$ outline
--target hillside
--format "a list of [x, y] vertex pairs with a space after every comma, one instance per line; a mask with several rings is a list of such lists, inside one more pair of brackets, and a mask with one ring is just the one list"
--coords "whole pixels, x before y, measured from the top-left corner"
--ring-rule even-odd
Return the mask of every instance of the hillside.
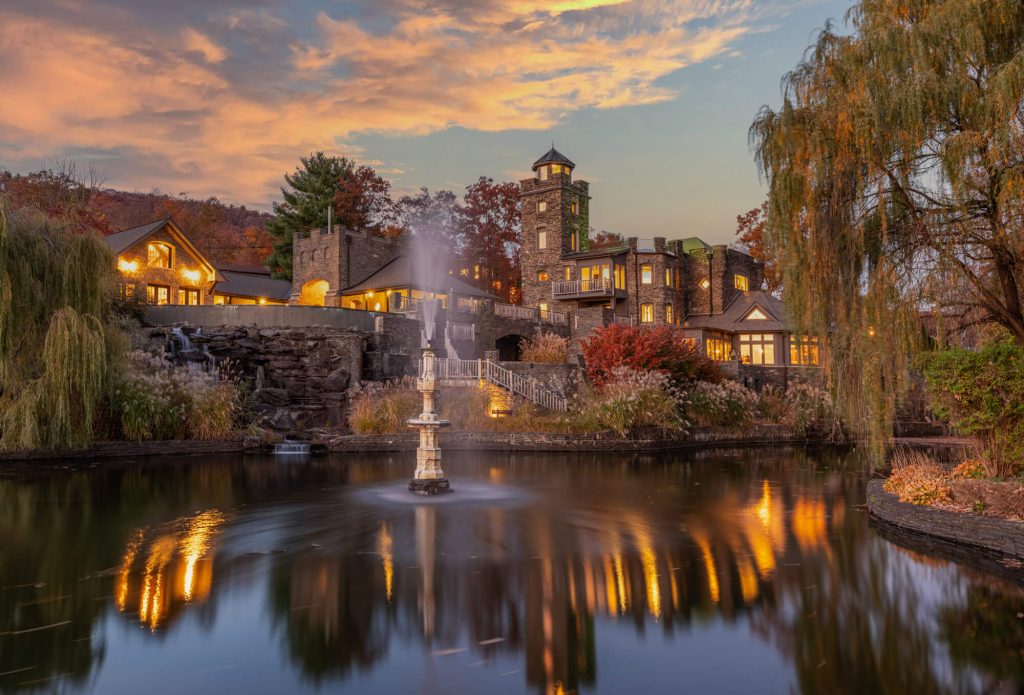
[[261, 265], [270, 252], [270, 239], [264, 227], [271, 216], [242, 206], [227, 205], [214, 198], [198, 200], [182, 196], [172, 196], [155, 191], [149, 193], [129, 192], [82, 183], [72, 172], [44, 171], [21, 175], [0, 169], [0, 190], [6, 194], [11, 209], [36, 208], [55, 216], [64, 217], [84, 229], [93, 229], [105, 235], [136, 226], [164, 217], [171, 217], [213, 263], [244, 265]]

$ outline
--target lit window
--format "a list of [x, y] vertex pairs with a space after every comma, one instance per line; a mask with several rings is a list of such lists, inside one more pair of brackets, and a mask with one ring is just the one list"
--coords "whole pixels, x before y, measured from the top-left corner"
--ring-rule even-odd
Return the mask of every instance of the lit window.
[[578, 210], [578, 205], [576, 201], [572, 201], [570, 205], [570, 210], [571, 214], [577, 214]]
[[147, 287], [147, 301], [149, 304], [160, 305], [166, 305], [170, 303], [170, 289], [168, 286], [149, 284]]
[[572, 277], [572, 267], [570, 266], [565, 266], [564, 269], [564, 277], [566, 281], [570, 281]]
[[748, 314], [745, 320], [767, 320], [768, 318], [760, 309], [756, 308]]
[[571, 237], [571, 250], [576, 251], [578, 247], [577, 236], [576, 232], [572, 232]]
[[537, 273], [537, 280], [540, 282], [547, 282], [549, 279], [549, 273], [545, 270], [539, 270]]
[[713, 337], [705, 339], [705, 349], [707, 357], [713, 360], [722, 361], [728, 361], [731, 357], [731, 347], [728, 340], [720, 337]]
[[538, 171], [539, 179], [542, 181], [546, 181], [548, 178], [548, 166], [541, 166]]
[[704, 290], [708, 290], [710, 286], [710, 282], [707, 278], [703, 278], [699, 283], [700, 287]]
[[621, 290], [625, 290], [625, 266], [617, 263], [614, 267], [615, 288]]
[[734, 285], [736, 289], [743, 291], [748, 291], [748, 287], [749, 285], [747, 276], [739, 274], [734, 274]]
[[640, 268], [641, 268], [641, 283], [647, 285], [652, 284], [653, 280], [653, 275], [652, 266], [649, 264], [642, 264]]
[[673, 323], [673, 308], [672, 304], [666, 304], [665, 309], [665, 321], [668, 325]]
[[654, 319], [654, 305], [650, 303], [645, 303], [641, 305], [641, 323], [653, 323]]
[[666, 267], [665, 272], [665, 287], [672, 287], [672, 273], [671, 269]]
[[469, 273], [469, 269], [467, 268], [461, 268], [459, 272], [461, 276], [466, 277], [468, 277]]
[[547, 208], [547, 205], [545, 201], [542, 201], [538, 203], [538, 212], [545, 212]]
[[562, 173], [563, 169], [563, 168], [561, 164], [553, 164], [551, 168], [551, 173], [554, 174], [558, 174]]
[[775, 365], [774, 349], [775, 341], [773, 334], [740, 334], [739, 338], [741, 359], [743, 363], [759, 365]]
[[172, 264], [172, 251], [169, 245], [161, 243], [149, 243], [147, 249], [147, 262], [150, 267], [163, 268], [171, 268]]
[[538, 249], [547, 249], [547, 232], [543, 230], [538, 232], [537, 239], [537, 243]]
[[813, 366], [819, 366], [819, 346], [817, 337], [808, 337], [798, 338], [794, 336], [790, 338], [790, 363], [794, 365]]
[[540, 302], [538, 306], [539, 311], [539, 315], [541, 319], [549, 319], [549, 304], [546, 302]]
[[199, 305], [199, 291], [194, 289], [178, 289], [178, 305]]
[[481, 275], [481, 270], [479, 265], [475, 265], [474, 268], [474, 279], [479, 280]]

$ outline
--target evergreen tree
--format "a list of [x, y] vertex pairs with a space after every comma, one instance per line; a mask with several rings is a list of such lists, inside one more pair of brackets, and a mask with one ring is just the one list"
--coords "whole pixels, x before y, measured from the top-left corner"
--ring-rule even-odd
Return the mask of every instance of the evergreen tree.
[[328, 221], [328, 209], [342, 188], [342, 182], [351, 177], [356, 169], [355, 164], [345, 157], [329, 156], [320, 151], [301, 159], [301, 163], [292, 174], [284, 176], [288, 187], [282, 187], [283, 202], [274, 204], [274, 218], [267, 223], [267, 230], [273, 238], [273, 250], [265, 262], [277, 277], [291, 279], [293, 239], [294, 233], [326, 226]]

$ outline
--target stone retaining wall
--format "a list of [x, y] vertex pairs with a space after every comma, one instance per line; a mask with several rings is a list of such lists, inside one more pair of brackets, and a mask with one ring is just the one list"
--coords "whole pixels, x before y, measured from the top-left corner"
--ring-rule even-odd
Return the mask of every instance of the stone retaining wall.
[[882, 480], [871, 480], [867, 487], [867, 502], [870, 513], [881, 520], [900, 528], [932, 536], [961, 545], [972, 546], [1018, 558], [1024, 558], [1024, 522], [960, 513], [924, 506], [901, 502], [897, 496], [885, 491]]
[[16, 452], [0, 452], [0, 461], [8, 462], [25, 461], [105, 458], [208, 454], [241, 452], [244, 448], [243, 439], [214, 441], [179, 440], [132, 442], [121, 441], [99, 442], [85, 449], [52, 451], [48, 450], [39, 450]]
[[[690, 429], [685, 435], [669, 435], [655, 432], [628, 437], [622, 437], [610, 432], [584, 434], [497, 432], [463, 432], [441, 431], [440, 442], [442, 449], [455, 450], [506, 451], [667, 451], [701, 447], [798, 444], [821, 441], [797, 435], [780, 425], [755, 425], [742, 428], [711, 427]], [[415, 451], [419, 435], [411, 433], [376, 435], [341, 435], [323, 438], [319, 443], [336, 452], [401, 451]]]

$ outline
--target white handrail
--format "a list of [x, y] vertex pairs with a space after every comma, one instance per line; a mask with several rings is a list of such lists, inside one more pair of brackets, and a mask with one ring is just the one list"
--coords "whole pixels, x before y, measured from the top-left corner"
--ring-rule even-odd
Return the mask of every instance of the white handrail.
[[553, 295], [568, 295], [601, 293], [606, 294], [611, 293], [613, 286], [612, 282], [610, 278], [594, 278], [596, 279], [579, 280], [557, 281], [552, 283], [553, 291]]
[[437, 358], [434, 363], [436, 378], [443, 380], [485, 380], [526, 398], [534, 403], [550, 410], [567, 411], [567, 399], [538, 384], [536, 380], [522, 376], [490, 360], [465, 360], [446, 358]]

